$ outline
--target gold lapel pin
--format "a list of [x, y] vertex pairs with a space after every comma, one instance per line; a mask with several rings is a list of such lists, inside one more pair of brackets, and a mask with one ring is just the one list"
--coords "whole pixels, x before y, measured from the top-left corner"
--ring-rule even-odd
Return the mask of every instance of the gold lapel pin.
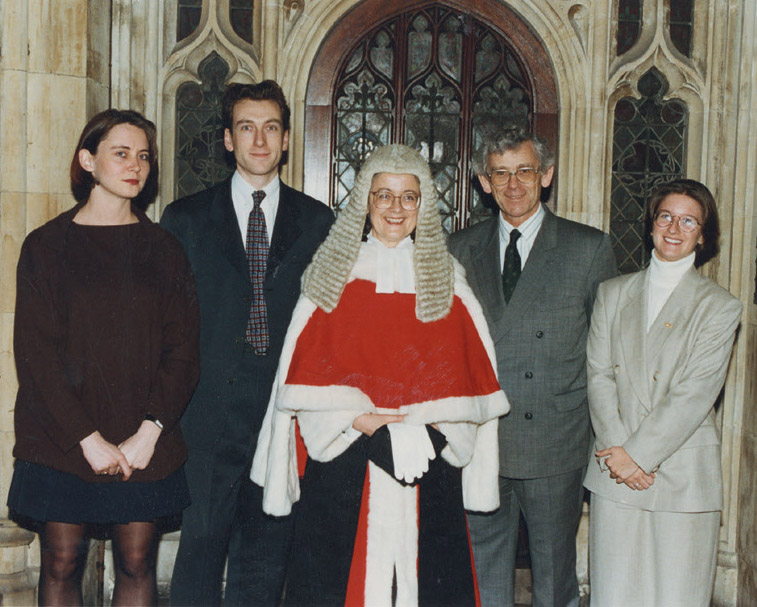
[[664, 327], [668, 328], [672, 328], [674, 326], [671, 323], [666, 321], [665, 323], [664, 321]]

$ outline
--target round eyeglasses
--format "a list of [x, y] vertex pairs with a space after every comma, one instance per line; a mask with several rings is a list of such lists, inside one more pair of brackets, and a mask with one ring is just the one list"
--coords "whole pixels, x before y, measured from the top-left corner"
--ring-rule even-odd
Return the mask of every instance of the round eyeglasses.
[[492, 185], [497, 186], [504, 186], [508, 185], [512, 176], [516, 176], [517, 181], [524, 185], [533, 185], [537, 180], [540, 169], [531, 167], [523, 167], [512, 171], [501, 169], [494, 170], [486, 173]]
[[383, 209], [390, 208], [393, 204], [395, 199], [399, 199], [401, 205], [404, 210], [411, 211], [416, 210], [419, 206], [421, 198], [420, 194], [415, 192], [409, 191], [404, 192], [398, 195], [387, 189], [380, 189], [369, 193], [373, 196], [373, 203], [376, 208]]
[[673, 221], [678, 220], [678, 227], [684, 232], [692, 232], [696, 230], [698, 226], [703, 225], [695, 218], [688, 215], [673, 215], [665, 211], [655, 213], [654, 218], [654, 223], [661, 228], [665, 228], [671, 225]]

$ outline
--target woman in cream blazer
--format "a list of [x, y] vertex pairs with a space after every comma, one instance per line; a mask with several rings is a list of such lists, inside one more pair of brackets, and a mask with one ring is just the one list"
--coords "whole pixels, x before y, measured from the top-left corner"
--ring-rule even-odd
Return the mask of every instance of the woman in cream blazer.
[[647, 270], [609, 280], [600, 286], [594, 308], [587, 350], [589, 407], [596, 438], [596, 465], [589, 465], [584, 485], [592, 492], [590, 530], [591, 607], [704, 607], [710, 604], [715, 572], [722, 493], [719, 433], [715, 423], [714, 406], [724, 382], [731, 350], [742, 310], [739, 300], [695, 270], [718, 253], [719, 225], [715, 201], [706, 186], [691, 180], [678, 180], [659, 186], [652, 194], [646, 212], [646, 231], [655, 247]]

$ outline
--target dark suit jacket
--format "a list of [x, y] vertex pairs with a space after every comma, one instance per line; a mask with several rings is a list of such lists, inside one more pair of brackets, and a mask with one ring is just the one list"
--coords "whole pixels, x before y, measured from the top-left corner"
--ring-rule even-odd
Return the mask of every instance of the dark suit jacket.
[[586, 465], [591, 439], [586, 386], [586, 342], [594, 299], [599, 283], [616, 275], [616, 264], [607, 235], [591, 227], [557, 217], [545, 207], [546, 215], [509, 304], [505, 304], [502, 287], [497, 216], [456, 233], [450, 237], [450, 250], [466, 269], [468, 281], [483, 308], [496, 349], [499, 381], [511, 404], [510, 414], [500, 420], [500, 475], [512, 478], [540, 478], [574, 470]]
[[[201, 315], [200, 336], [201, 374], [199, 383], [182, 419], [182, 428], [189, 448], [212, 448], [225, 428], [229, 407], [225, 404], [241, 397], [235, 391], [235, 372], [243, 356], [245, 335], [252, 292], [243, 242], [231, 198], [231, 179], [209, 189], [173, 202], [165, 210], [160, 224], [174, 234], [184, 247], [193, 269], [199, 297]], [[266, 358], [270, 371], [260, 381], [272, 381], [291, 314], [300, 292], [300, 279], [314, 252], [326, 236], [333, 220], [333, 214], [327, 206], [281, 183], [279, 204], [273, 232], [264, 287], [267, 305], [271, 344]], [[258, 420], [262, 420], [267, 402], [249, 404], [260, 409]]]

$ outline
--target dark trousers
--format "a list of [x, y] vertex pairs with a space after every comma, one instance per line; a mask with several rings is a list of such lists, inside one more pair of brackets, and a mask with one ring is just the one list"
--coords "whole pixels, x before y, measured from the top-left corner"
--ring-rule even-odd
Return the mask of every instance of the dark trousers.
[[224, 432], [212, 449], [190, 449], [185, 467], [192, 503], [183, 513], [181, 536], [171, 584], [171, 604], [178, 606], [213, 606], [221, 604], [221, 589], [224, 565], [228, 553], [228, 564], [226, 588], [223, 602], [225, 606], [277, 606], [280, 602], [286, 571], [286, 563], [291, 542], [293, 516], [277, 518], [266, 515], [262, 510], [262, 489], [249, 480], [250, 465], [273, 377], [270, 362], [250, 354], [235, 375], [235, 397], [228, 402], [229, 412]]
[[581, 514], [584, 489], [582, 485], [585, 468], [566, 473], [538, 479], [515, 479], [500, 477], [500, 509], [490, 514], [468, 513], [468, 520], [482, 607], [512, 607], [514, 603], [514, 582], [519, 516], [522, 510], [528, 531], [533, 583], [533, 607], [578, 607], [579, 596], [576, 575], [576, 535]]

